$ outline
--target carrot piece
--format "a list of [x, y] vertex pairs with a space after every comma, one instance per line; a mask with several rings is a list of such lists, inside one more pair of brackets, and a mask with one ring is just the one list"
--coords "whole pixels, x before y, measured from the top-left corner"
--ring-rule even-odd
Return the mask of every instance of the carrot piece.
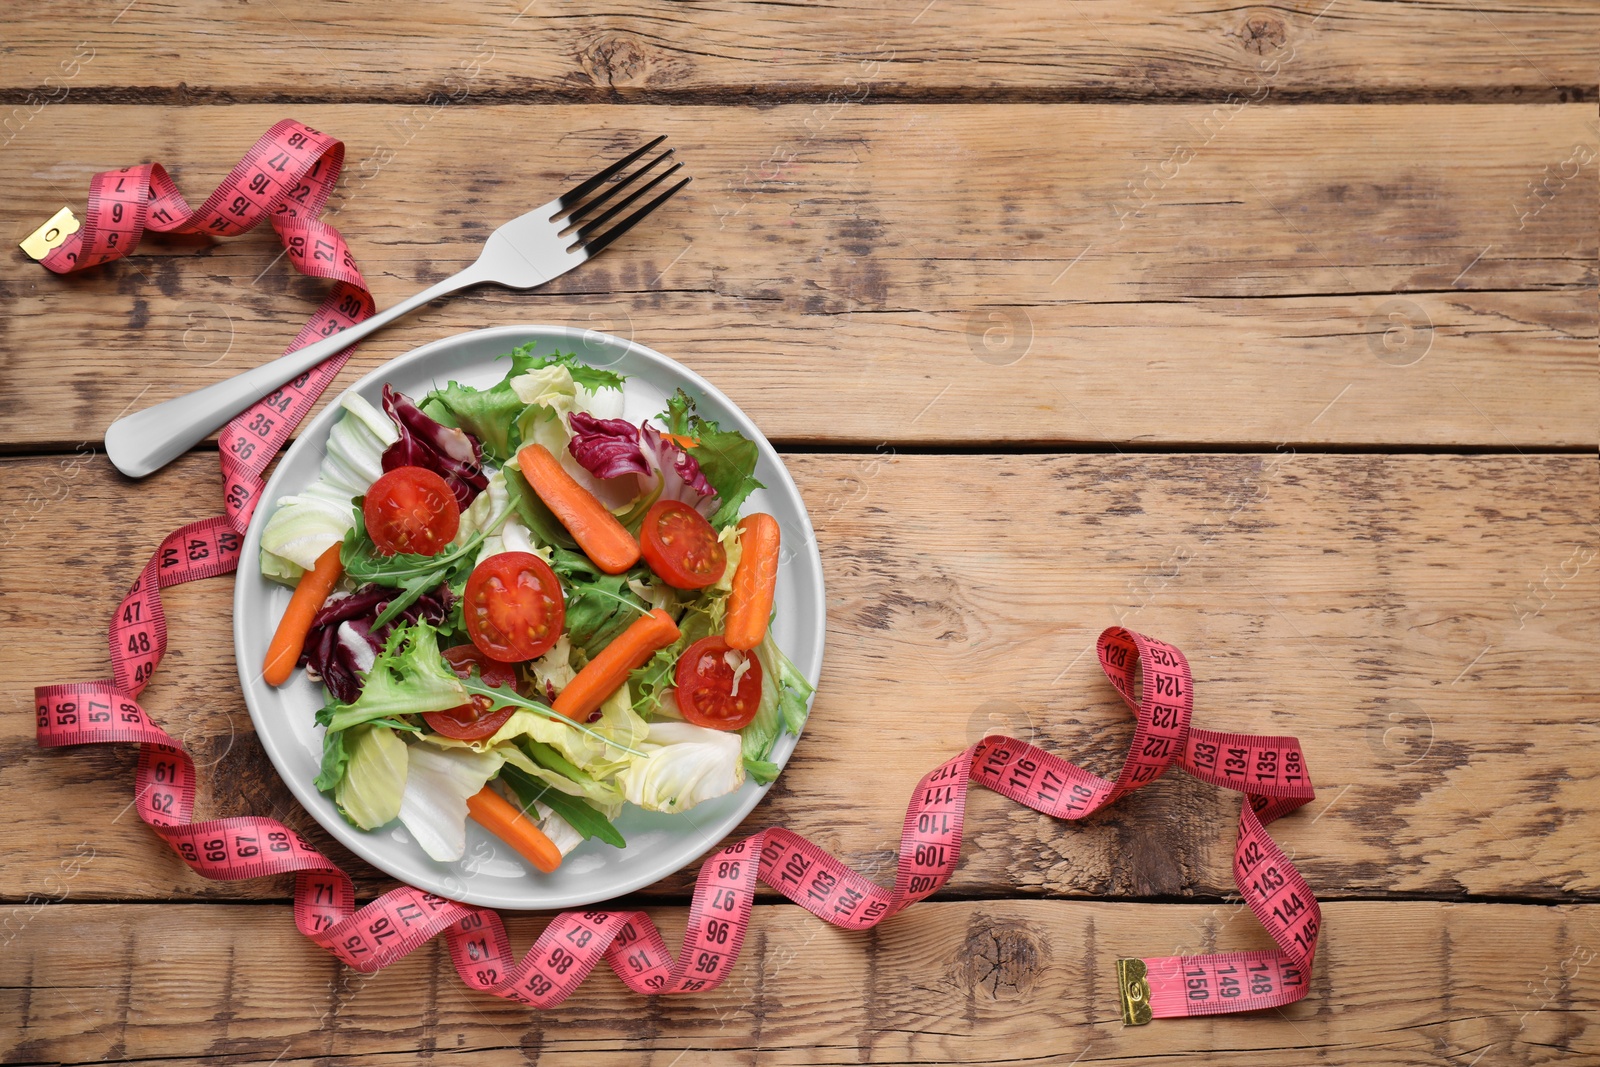
[[730, 648], [744, 650], [754, 649], [764, 638], [772, 610], [779, 562], [780, 527], [770, 514], [754, 513], [745, 517], [739, 524], [741, 556], [731, 583], [731, 590], [728, 602], [724, 636]]
[[520, 450], [518, 460], [522, 473], [533, 489], [596, 565], [608, 574], [618, 574], [632, 567], [640, 558], [640, 544], [601, 502], [567, 473], [553, 454], [541, 444], [530, 444]]
[[473, 818], [493, 834], [511, 846], [544, 873], [554, 872], [559, 866], [563, 857], [558, 847], [535, 824], [530, 818], [486, 784], [482, 790], [467, 800], [468, 809]]
[[676, 641], [680, 635], [678, 627], [665, 611], [656, 608], [649, 615], [638, 618], [580, 670], [558, 695], [552, 706], [556, 711], [570, 719], [582, 722], [625, 682], [632, 671], [645, 664], [656, 651]]
[[318, 557], [312, 569], [303, 574], [279, 623], [265, 658], [263, 677], [268, 684], [278, 686], [288, 680], [300, 656], [313, 619], [343, 574], [340, 556], [341, 543], [335, 543]]

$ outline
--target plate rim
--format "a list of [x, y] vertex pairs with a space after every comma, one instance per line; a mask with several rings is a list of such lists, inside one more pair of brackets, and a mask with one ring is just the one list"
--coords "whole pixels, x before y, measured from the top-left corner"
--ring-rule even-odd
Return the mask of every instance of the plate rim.
[[[295, 439], [279, 456], [246, 531], [235, 581], [232, 614], [234, 653], [242, 695], [257, 738], [277, 774], [306, 813], [357, 858], [387, 876], [412, 886], [417, 880], [398, 874], [373, 858], [369, 835], [339, 818], [325, 819], [312, 799], [323, 799], [312, 783], [285, 772], [277, 741], [262, 726], [265, 707], [258, 713], [255, 689], [259, 682], [246, 669], [244, 622], [246, 586], [267, 580], [260, 573], [260, 536], [276, 501], [293, 490], [282, 485], [289, 458], [315, 441], [325, 441], [346, 394], [380, 386], [396, 369], [421, 364], [470, 340], [506, 339], [509, 349], [534, 338], [582, 345], [586, 348], [613, 346], [622, 354], [654, 363], [726, 410], [769, 460], [782, 484], [767, 489], [795, 500], [814, 579], [805, 595], [814, 596], [817, 661], [805, 675], [815, 690], [826, 653], [826, 594], [819, 549], [808, 509], [783, 459], [750, 417], [722, 391], [691, 368], [639, 342], [590, 329], [559, 325], [513, 324], [459, 332], [431, 341], [382, 363], [331, 398], [322, 411], [299, 428]], [[713, 827], [690, 822], [706, 845], [676, 867], [618, 878], [598, 895], [579, 892], [551, 895], [531, 903], [473, 890], [471, 877], [459, 880], [464, 892], [438, 894], [460, 902], [503, 909], [533, 911], [585, 906], [605, 902], [647, 886], [697, 863], [720, 844], [763, 800], [773, 784], [757, 785], [747, 780], [746, 797]], [[783, 772], [801, 735], [784, 733], [770, 757]], [[437, 894], [441, 885], [416, 887]]]

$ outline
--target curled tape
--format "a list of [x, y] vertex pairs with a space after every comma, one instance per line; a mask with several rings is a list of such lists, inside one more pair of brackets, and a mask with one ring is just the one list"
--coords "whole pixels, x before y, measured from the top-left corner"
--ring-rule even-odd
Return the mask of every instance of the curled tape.
[[[1100, 666], [1136, 716], [1129, 753], [1114, 781], [1102, 778], [1038, 747], [999, 734], [986, 737], [922, 777], [905, 813], [894, 885], [882, 888], [802, 836], [776, 826], [715, 850], [699, 869], [683, 943], [675, 955], [646, 914], [636, 911], [570, 911], [557, 915], [521, 959], [515, 957], [498, 913], [402, 886], [358, 908], [351, 879], [296, 832], [272, 819], [249, 816], [192, 821], [197, 774], [188, 753], [137, 702], [165, 652], [167, 634], [160, 589], [234, 571], [267, 465], [348, 358], [348, 349], [241, 414], [221, 435], [225, 513], [181, 527], [165, 538], [117, 608], [109, 630], [112, 680], [36, 688], [37, 740], [42, 747], [128, 742], [140, 744], [135, 803], [141, 818], [203, 877], [232, 880], [295, 872], [294, 915], [300, 931], [354, 969], [376, 972], [443, 932], [460, 979], [472, 988], [541, 1008], [565, 1001], [603, 958], [635, 992], [673, 994], [713, 990], [730, 974], [745, 939], [758, 880], [835, 927], [866, 930], [936, 892], [954, 874], [961, 851], [968, 784], [973, 782], [1057, 819], [1081, 819], [1177, 767], [1211, 784], [1244, 794], [1233, 866], [1239, 893], [1278, 945], [1277, 950], [1118, 961], [1125, 1021], [1252, 1010], [1291, 1004], [1305, 996], [1321, 923], [1317, 898], [1265, 828], [1315, 796], [1297, 740], [1192, 729], [1193, 685], [1188, 662], [1178, 648], [1120, 627], [1107, 628], [1096, 642]], [[291, 348], [345, 328], [373, 312], [371, 297], [337, 230], [315, 219], [335, 185], [343, 157], [342, 143], [287, 119], [269, 129], [199, 210], [190, 210], [158, 163], [106, 172], [93, 178], [84, 225], [40, 260], [57, 274], [104, 263], [131, 252], [144, 230], [233, 235], [269, 217], [298, 269], [336, 284]]]

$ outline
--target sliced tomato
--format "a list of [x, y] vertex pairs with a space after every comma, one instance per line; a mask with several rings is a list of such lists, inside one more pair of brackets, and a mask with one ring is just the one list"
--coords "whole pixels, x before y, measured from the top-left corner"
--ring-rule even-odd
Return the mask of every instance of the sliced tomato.
[[363, 507], [365, 526], [376, 547], [384, 554], [409, 553], [434, 556], [454, 539], [459, 528], [460, 513], [454, 494], [441, 476], [425, 468], [408, 466], [394, 469], [379, 477], [367, 491]]
[[[490, 711], [493, 702], [486, 696], [474, 694], [469, 703], [441, 712], [425, 713], [423, 717], [428, 726], [438, 734], [454, 739], [470, 741], [491, 737], [515, 713], [513, 706]], [[495, 688], [515, 689], [517, 679], [515, 669], [508, 664], [490, 659], [471, 644], [444, 649], [443, 656], [461, 679], [468, 679], [475, 670], [485, 685]]]
[[700, 589], [712, 584], [722, 577], [726, 567], [726, 552], [711, 524], [691, 507], [679, 501], [663, 500], [656, 503], [647, 512], [640, 531], [641, 554], [652, 571], [670, 586], [680, 589]]
[[564, 598], [558, 579], [549, 566], [537, 556], [527, 552], [504, 552], [490, 557], [477, 566], [466, 583], [463, 607], [466, 629], [474, 645], [489, 658], [503, 662], [518, 662], [540, 657], [558, 641], [564, 626]]
[[[676, 700], [683, 717], [693, 725], [722, 730], [738, 730], [750, 722], [758, 711], [763, 677], [760, 664], [753, 652], [732, 651], [722, 635], [711, 635], [692, 644], [680, 657], [675, 670]], [[747, 666], [734, 687], [737, 657], [742, 657]]]

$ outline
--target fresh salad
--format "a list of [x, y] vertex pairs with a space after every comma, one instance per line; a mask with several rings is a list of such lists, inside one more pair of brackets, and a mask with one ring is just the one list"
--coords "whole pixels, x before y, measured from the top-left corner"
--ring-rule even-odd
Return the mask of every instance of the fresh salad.
[[813, 689], [770, 637], [779, 547], [779, 524], [767, 513], [739, 514], [756, 481], [756, 443], [697, 413], [695, 400], [680, 389], [657, 418], [636, 425], [622, 419], [624, 376], [530, 344], [512, 351], [506, 378], [488, 390], [451, 383], [416, 400], [384, 385], [381, 411], [356, 393], [346, 393], [315, 483], [278, 503], [262, 532], [262, 574], [295, 588], [266, 657], [265, 679], [281, 686], [299, 665], [327, 691], [316, 721], [326, 729], [317, 787], [332, 796], [345, 819], [368, 831], [399, 821], [433, 860], [461, 859], [470, 816], [547, 873], [588, 837], [625, 847], [614, 822], [626, 803], [670, 814], [778, 775], [770, 756], [780, 735], [802, 729]]

